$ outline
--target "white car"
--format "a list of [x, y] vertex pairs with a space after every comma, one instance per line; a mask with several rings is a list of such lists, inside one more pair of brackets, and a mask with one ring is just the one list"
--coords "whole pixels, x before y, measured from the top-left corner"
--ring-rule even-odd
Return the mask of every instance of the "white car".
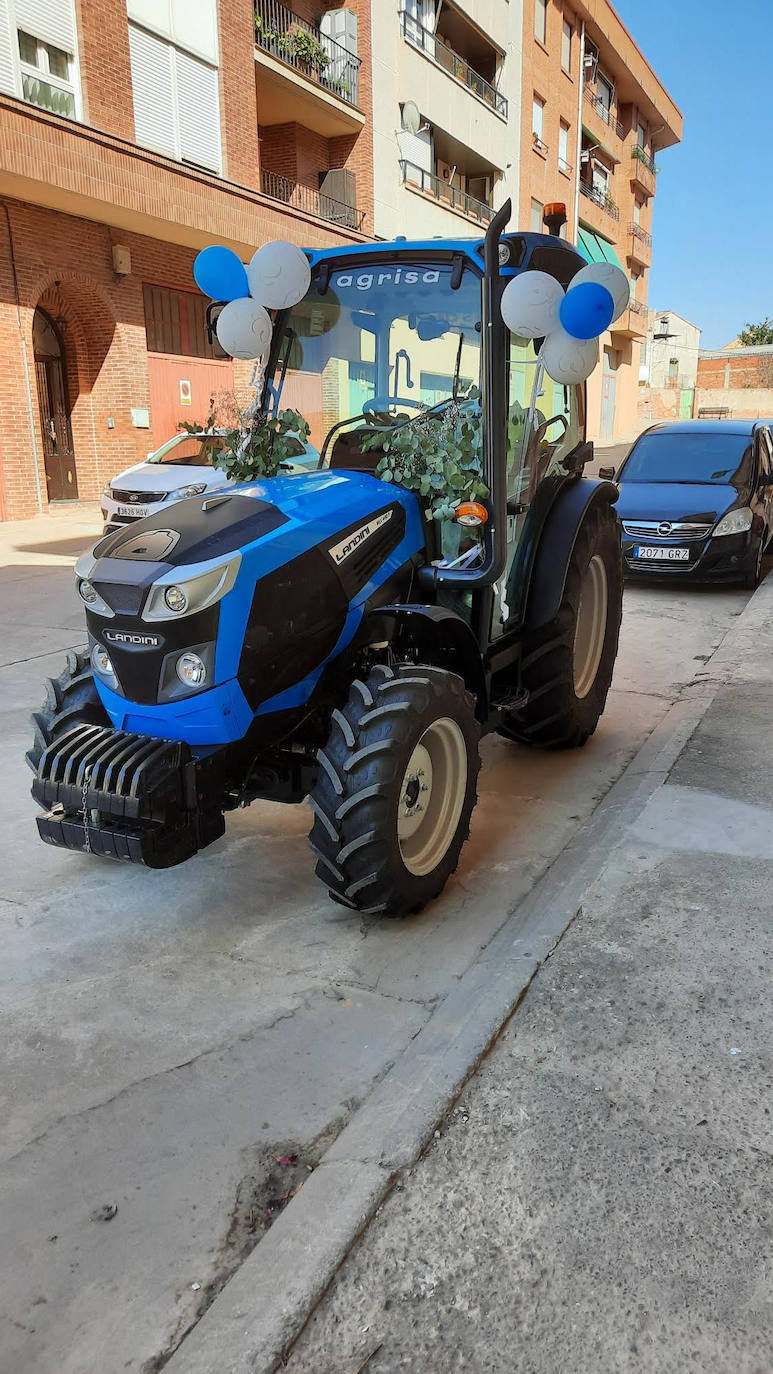
[[[212, 465], [212, 454], [223, 448], [223, 430], [210, 430], [193, 434], [179, 433], [148, 455], [146, 460], [125, 470], [105, 486], [101, 500], [105, 534], [133, 521], [155, 513], [165, 505], [212, 490], [234, 485], [221, 470]], [[316, 466], [319, 456], [317, 450], [297, 439], [298, 454], [285, 466], [288, 471], [305, 471]]]

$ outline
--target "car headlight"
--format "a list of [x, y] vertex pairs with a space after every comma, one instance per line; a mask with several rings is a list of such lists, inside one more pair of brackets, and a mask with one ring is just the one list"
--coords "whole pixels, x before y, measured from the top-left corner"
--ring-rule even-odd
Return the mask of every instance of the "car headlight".
[[180, 499], [183, 499], [196, 496], [204, 493], [207, 489], [207, 483], [196, 483], [187, 485], [175, 490], [175, 496]]
[[223, 560], [192, 565], [186, 568], [174, 569], [155, 582], [150, 589], [142, 617], [146, 621], [170, 620], [183, 615], [192, 615], [218, 602], [233, 587], [241, 562], [241, 553], [236, 553]]
[[713, 537], [742, 533], [748, 531], [751, 527], [754, 515], [749, 507], [741, 507], [729, 511], [718, 523], [713, 532]]
[[111, 497], [112, 493], [111, 484], [112, 483], [108, 482], [104, 485], [102, 494], [106, 497]]

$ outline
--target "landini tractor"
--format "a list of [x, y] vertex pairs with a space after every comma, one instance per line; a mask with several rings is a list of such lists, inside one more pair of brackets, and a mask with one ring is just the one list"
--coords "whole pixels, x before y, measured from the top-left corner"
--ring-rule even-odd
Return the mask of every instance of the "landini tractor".
[[[557, 234], [505, 233], [510, 204], [493, 217], [484, 241], [440, 239], [347, 245], [308, 253], [312, 284], [296, 307], [276, 311], [258, 399], [263, 418], [289, 405], [305, 413], [319, 465], [192, 497], [103, 537], [75, 568], [89, 642], [47, 686], [30, 753], [39, 833], [47, 844], [159, 868], [179, 864], [224, 835], [226, 813], [258, 799], [310, 804], [316, 872], [334, 900], [359, 912], [402, 917], [436, 897], [457, 865], [476, 803], [480, 737], [494, 730], [509, 740], [543, 749], [582, 746], [596, 728], [610, 686], [621, 618], [622, 570], [614, 484], [582, 477], [593, 448], [585, 439], [585, 388], [552, 382], [539, 363], [540, 342], [510, 335], [499, 310], [503, 288], [516, 274], [539, 269], [567, 287], [586, 262]], [[428, 470], [416, 489], [401, 479], [425, 443], [457, 443], [460, 432], [478, 451], [457, 453], [461, 471], [477, 461], [483, 495], [437, 515], [436, 478]]]

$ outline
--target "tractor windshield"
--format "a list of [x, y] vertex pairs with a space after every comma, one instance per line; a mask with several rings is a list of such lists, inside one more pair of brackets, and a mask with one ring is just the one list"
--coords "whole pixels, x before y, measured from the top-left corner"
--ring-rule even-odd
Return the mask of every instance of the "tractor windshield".
[[460, 272], [453, 263], [380, 259], [364, 266], [355, 264], [334, 269], [324, 290], [317, 276], [303, 301], [291, 313], [279, 356], [277, 384], [287, 363], [278, 406], [298, 409], [311, 426], [311, 444], [321, 452], [335, 427], [358, 416], [404, 419], [456, 396], [462, 403], [480, 383], [481, 278], [469, 266]]

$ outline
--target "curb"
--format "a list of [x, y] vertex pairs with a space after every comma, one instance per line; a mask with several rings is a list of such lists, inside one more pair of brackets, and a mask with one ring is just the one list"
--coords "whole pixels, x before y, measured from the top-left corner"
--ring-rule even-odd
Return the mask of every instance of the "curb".
[[613, 847], [667, 775], [722, 686], [743, 660], [744, 641], [773, 595], [773, 580], [756, 591], [709, 661], [713, 676], [688, 684], [593, 813], [497, 932], [333, 1143], [321, 1163], [164, 1366], [170, 1374], [275, 1374], [347, 1255], [399, 1174], [417, 1159], [452, 1104], [579, 911], [584, 894], [602, 872]]

